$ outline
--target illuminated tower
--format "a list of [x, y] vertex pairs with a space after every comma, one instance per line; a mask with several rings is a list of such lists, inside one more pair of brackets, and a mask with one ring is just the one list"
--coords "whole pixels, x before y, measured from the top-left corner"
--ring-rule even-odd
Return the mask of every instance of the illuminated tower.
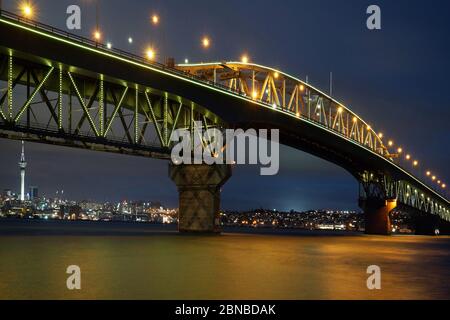
[[21, 182], [20, 197], [20, 201], [24, 201], [25, 199], [25, 171], [27, 164], [25, 160], [24, 143], [24, 141], [22, 141], [22, 148], [21, 157], [19, 163], [20, 172], [21, 176]]

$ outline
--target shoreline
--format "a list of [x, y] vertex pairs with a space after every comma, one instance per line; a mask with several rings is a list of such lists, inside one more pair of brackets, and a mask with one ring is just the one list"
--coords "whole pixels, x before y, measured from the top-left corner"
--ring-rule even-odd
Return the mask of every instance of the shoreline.
[[[116, 221], [84, 221], [48, 220], [0, 219], [0, 236], [100, 236], [153, 236], [157, 235], [200, 236], [214, 236], [214, 235], [190, 233], [182, 234], [178, 233], [176, 224], [141, 223]], [[245, 234], [250, 235], [302, 236], [309, 237], [325, 236], [328, 237], [351, 237], [366, 236], [363, 232], [351, 231], [327, 230], [312, 230], [288, 228], [267, 228], [262, 227], [254, 228], [235, 226], [223, 226], [221, 235]], [[406, 234], [397, 234], [393, 236], [415, 236]]]

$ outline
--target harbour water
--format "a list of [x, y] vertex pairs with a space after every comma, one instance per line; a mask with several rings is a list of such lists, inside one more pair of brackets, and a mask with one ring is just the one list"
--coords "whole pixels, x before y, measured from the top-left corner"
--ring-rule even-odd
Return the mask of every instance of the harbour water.
[[[157, 226], [145, 224], [99, 223], [88, 222], [16, 221], [1, 220], [0, 225], [0, 299], [450, 299], [450, 237], [404, 236], [381, 237], [342, 233], [335, 234], [312, 232], [278, 232], [227, 230], [220, 236], [178, 235], [174, 226]], [[78, 265], [81, 269], [81, 290], [69, 291], [66, 286], [66, 268], [70, 265]], [[371, 265], [378, 265], [381, 269], [381, 290], [367, 290], [367, 267]]]

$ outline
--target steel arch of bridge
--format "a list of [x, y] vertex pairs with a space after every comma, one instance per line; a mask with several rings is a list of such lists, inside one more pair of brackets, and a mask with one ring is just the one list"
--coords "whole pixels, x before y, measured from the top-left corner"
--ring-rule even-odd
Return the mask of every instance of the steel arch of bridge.
[[251, 63], [231, 62], [220, 62], [216, 63], [182, 64], [176, 66], [181, 70], [186, 71], [206, 81], [224, 86], [233, 91], [278, 110], [290, 113], [294, 116], [314, 122], [339, 133], [352, 140], [387, 158], [392, 158], [396, 156], [389, 153], [382, 140], [369, 124], [365, 122], [362, 118], [342, 104], [324, 93], [318, 89], [299, 79], [278, 70], [269, 67]]
[[[45, 143], [64, 145], [89, 149], [169, 159], [171, 143], [170, 137], [175, 129], [183, 128], [192, 131], [197, 124], [202, 122], [202, 130], [220, 125], [220, 119], [191, 101], [144, 86], [109, 78], [103, 74], [87, 73], [75, 68], [60, 64], [56, 67], [37, 64], [15, 57], [11, 51], [9, 55], [0, 55], [0, 79], [6, 80], [7, 87], [0, 94], [0, 136], [42, 142], [43, 135]], [[18, 99], [22, 94], [26, 99]]]
[[[170, 150], [168, 139], [175, 128], [183, 127], [193, 129], [194, 120], [201, 120], [204, 127], [228, 125], [212, 112], [207, 105], [202, 106], [179, 94], [153, 87], [161, 84], [149, 85], [117, 78], [106, 73], [59, 62], [57, 58], [31, 56], [0, 43], [3, 54], [1, 77], [7, 81], [6, 91], [1, 98], [1, 105], [6, 104], [0, 114], [0, 130], [3, 136], [20, 139], [22, 133], [37, 141], [100, 150], [165, 158]], [[359, 172], [358, 178], [363, 186], [364, 196], [371, 197], [373, 190], [378, 190], [377, 195], [388, 198], [393, 196], [403, 203], [450, 220], [449, 201], [393, 162], [394, 155], [390, 154], [372, 127], [346, 107], [312, 86], [282, 72], [263, 66], [233, 62], [192, 65], [179, 65], [176, 69], [146, 61], [139, 57], [117, 50], [111, 50], [100, 44], [67, 33], [42, 24], [2, 12], [0, 23], [1, 29], [16, 30], [28, 37], [56, 42], [67, 47], [76, 48], [78, 52], [116, 61], [143, 72], [154, 73], [177, 81], [195, 92], [199, 88], [211, 92], [220, 99], [225, 97], [269, 109], [284, 117], [311, 124], [356, 145], [367, 151], [367, 155], [380, 157], [405, 176], [408, 181], [396, 180], [369, 169]], [[40, 103], [48, 112], [49, 119], [32, 122], [37, 103], [36, 96], [42, 97]], [[15, 105], [14, 92], [19, 86], [25, 86], [27, 99], [22, 103]], [[74, 116], [70, 103], [71, 99], [77, 100], [80, 114], [74, 129], [71, 121]], [[144, 138], [149, 126], [153, 126], [155, 140], [149, 144]], [[113, 134], [119, 126], [124, 136], [117, 136]]]

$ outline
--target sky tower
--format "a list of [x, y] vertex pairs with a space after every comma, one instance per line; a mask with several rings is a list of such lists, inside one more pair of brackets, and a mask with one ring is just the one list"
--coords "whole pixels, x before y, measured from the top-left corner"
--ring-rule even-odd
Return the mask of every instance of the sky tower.
[[20, 201], [24, 201], [25, 199], [25, 171], [27, 164], [26, 160], [25, 162], [24, 142], [23, 140], [22, 142], [22, 146], [21, 157], [19, 163], [20, 172], [21, 178], [20, 200]]

